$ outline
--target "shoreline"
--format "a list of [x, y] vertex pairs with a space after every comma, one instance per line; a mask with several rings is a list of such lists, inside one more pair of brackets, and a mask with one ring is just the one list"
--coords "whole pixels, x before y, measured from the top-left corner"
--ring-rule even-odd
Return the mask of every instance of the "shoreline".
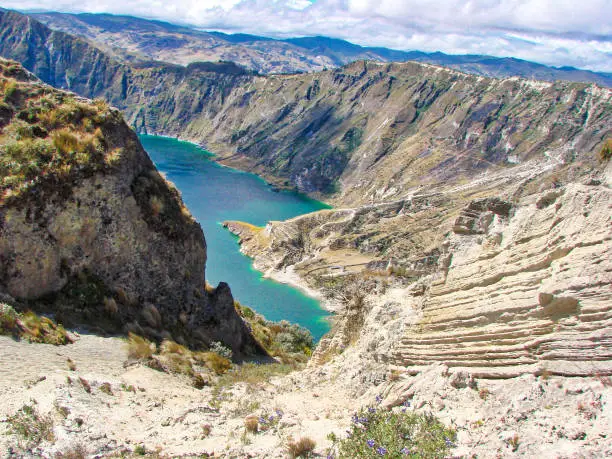
[[272, 269], [265, 271], [258, 269], [255, 265], [255, 259], [247, 255], [253, 262], [253, 267], [262, 273], [263, 277], [271, 279], [277, 282], [291, 286], [301, 291], [308, 296], [318, 301], [322, 309], [333, 316], [338, 312], [340, 308], [334, 304], [331, 300], [324, 298], [320, 290], [315, 289], [307, 285], [306, 281], [298, 274], [295, 271], [293, 265], [289, 266], [283, 271]]
[[[295, 187], [291, 187], [284, 184], [283, 180], [270, 174], [260, 173], [256, 172], [250, 168], [239, 167], [240, 165], [250, 161], [250, 158], [236, 153], [222, 156], [210, 150], [208, 146], [195, 140], [180, 137], [173, 135], [157, 133], [142, 133], [136, 132], [138, 136], [145, 135], [143, 136], [161, 137], [191, 144], [203, 150], [210, 155], [210, 159], [220, 166], [246, 173], [252, 174], [264, 181], [267, 186], [276, 191], [296, 193], [314, 201], [318, 201], [332, 210], [333, 206], [327, 200], [323, 200], [321, 196], [313, 196], [308, 193], [300, 191]], [[232, 158], [237, 158], [237, 160], [232, 161]]]

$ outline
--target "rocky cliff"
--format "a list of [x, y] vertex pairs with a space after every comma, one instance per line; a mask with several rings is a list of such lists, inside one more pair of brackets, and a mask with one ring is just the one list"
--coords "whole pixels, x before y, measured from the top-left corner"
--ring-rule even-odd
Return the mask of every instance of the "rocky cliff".
[[201, 228], [184, 206], [177, 190], [160, 175], [119, 112], [100, 101], [91, 102], [46, 86], [16, 63], [2, 60], [0, 64], [0, 85], [2, 97], [0, 104], [0, 168], [2, 183], [0, 206], [0, 291], [34, 307], [52, 311], [64, 322], [83, 323], [109, 331], [132, 331], [158, 339], [168, 338], [202, 347], [213, 341], [223, 341], [239, 354], [258, 349], [235, 309], [229, 287], [223, 283], [210, 292], [205, 289], [206, 246]]
[[[609, 218], [612, 207], [611, 166], [598, 177], [518, 197], [522, 184], [511, 185], [495, 196], [465, 200], [458, 213], [453, 212], [455, 190], [447, 190], [431, 195], [416, 195], [410, 200], [364, 208], [322, 211], [285, 222], [272, 222], [260, 230], [232, 221], [226, 225], [241, 238], [243, 252], [255, 258], [255, 267], [281, 279], [308, 279], [311, 285], [328, 291], [340, 314], [334, 333], [324, 339], [312, 361], [320, 363], [352, 344], [359, 359], [373, 361], [382, 370], [417, 374], [436, 362], [477, 377], [506, 378], [528, 373], [541, 374], [577, 375], [612, 374], [611, 273], [612, 229]], [[394, 243], [392, 256], [368, 249], [383, 236]], [[342, 244], [345, 239], [362, 239], [361, 251]], [[346, 368], [364, 368], [349, 358]], [[357, 369], [352, 377], [364, 377]]]

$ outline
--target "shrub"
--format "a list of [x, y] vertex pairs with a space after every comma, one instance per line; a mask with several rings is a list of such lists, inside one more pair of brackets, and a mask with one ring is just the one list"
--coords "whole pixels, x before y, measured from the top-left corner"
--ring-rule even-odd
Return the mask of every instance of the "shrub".
[[296, 441], [292, 439], [290, 439], [287, 444], [287, 452], [291, 458], [306, 458], [311, 457], [312, 454], [316, 445], [315, 441], [308, 437], [303, 437]]
[[215, 342], [211, 343], [210, 348], [209, 348], [211, 352], [213, 352], [226, 359], [231, 360], [233, 355], [232, 350], [227, 347], [222, 343], [217, 341], [218, 342]]
[[8, 433], [17, 435], [26, 441], [29, 448], [39, 445], [43, 441], [55, 442], [55, 438], [53, 430], [53, 419], [49, 416], [44, 416], [39, 414], [34, 406], [25, 404], [22, 408], [17, 411], [13, 416], [9, 416], [6, 420], [8, 427]]
[[599, 157], [601, 161], [607, 161], [611, 159], [612, 157], [612, 138], [608, 138], [605, 142], [601, 149], [599, 153]]
[[113, 395], [111, 384], [107, 382], [103, 383], [102, 383], [99, 388], [101, 392], [102, 392], [108, 395]]
[[402, 411], [396, 412], [371, 406], [361, 410], [352, 417], [352, 424], [347, 438], [340, 440], [332, 433], [330, 437], [334, 443], [332, 447], [331, 456], [335, 452], [338, 458], [350, 458], [409, 457], [443, 458], [448, 456], [451, 448], [456, 438], [455, 430], [446, 427], [436, 418], [430, 414], [419, 414], [412, 412], [406, 412], [404, 407]]
[[266, 320], [263, 316], [256, 313], [251, 309], [235, 301], [235, 306], [240, 315], [246, 320], [253, 335], [263, 348], [271, 355], [277, 358], [283, 363], [304, 363], [311, 354], [314, 346], [314, 340], [309, 330], [296, 324], [292, 324], [287, 321], [274, 322]]
[[14, 334], [16, 330], [17, 324], [18, 315], [14, 309], [10, 306], [4, 303], [0, 303], [0, 334]]

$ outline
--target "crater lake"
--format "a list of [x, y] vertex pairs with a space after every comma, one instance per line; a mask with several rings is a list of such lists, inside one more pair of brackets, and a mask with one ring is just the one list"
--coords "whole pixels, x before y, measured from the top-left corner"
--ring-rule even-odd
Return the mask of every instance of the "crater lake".
[[329, 330], [328, 313], [321, 307], [318, 301], [294, 287], [266, 278], [252, 266], [252, 260], [240, 252], [237, 238], [221, 225], [225, 220], [239, 220], [263, 227], [269, 220], [283, 220], [329, 207], [324, 204], [299, 193], [288, 191], [275, 191], [261, 178], [253, 174], [222, 166], [212, 160], [212, 154], [194, 144], [160, 136], [140, 135], [140, 141], [158, 168], [180, 191], [187, 207], [203, 228], [207, 244], [206, 280], [215, 287], [221, 280], [229, 284], [235, 299], [273, 321], [287, 320], [309, 329], [317, 341]]

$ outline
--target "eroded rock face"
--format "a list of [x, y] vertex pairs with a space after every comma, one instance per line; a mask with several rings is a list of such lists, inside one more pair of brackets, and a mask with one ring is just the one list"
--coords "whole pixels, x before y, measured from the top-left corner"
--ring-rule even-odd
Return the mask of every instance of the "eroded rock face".
[[583, 375], [612, 372], [611, 314], [612, 252], [610, 217], [612, 209], [612, 193], [608, 187], [572, 184], [559, 191], [559, 199], [544, 208], [540, 203], [545, 193], [533, 196], [518, 205], [509, 218], [495, 214], [487, 229], [480, 234], [460, 232], [449, 237], [450, 266], [431, 281], [426, 297], [418, 307], [422, 314], [419, 327], [410, 328], [400, 342], [394, 355], [395, 362], [404, 367], [417, 367], [437, 362], [468, 370], [474, 375], [493, 377], [506, 377], [528, 372], [546, 371], [567, 375]]
[[[133, 132], [115, 109], [102, 108], [95, 111], [92, 103], [49, 88], [36, 81], [11, 76], [16, 65], [3, 60], [2, 86], [16, 85], [16, 96], [9, 105], [13, 117], [2, 128], [8, 138], [1, 147], [4, 155], [18, 148], [25, 149], [28, 144], [11, 140], [15, 130], [38, 124], [48, 129], [47, 136], [40, 139], [40, 145], [52, 152], [52, 159], [38, 158], [41, 170], [30, 178], [10, 169], [3, 169], [3, 196], [0, 208], [0, 290], [20, 300], [33, 301], [41, 308], [50, 308], [66, 321], [83, 322], [105, 329], [131, 331], [159, 339], [170, 338], [198, 346], [221, 340], [239, 354], [256, 345], [235, 310], [230, 289], [224, 282], [214, 291], [206, 292], [205, 285], [206, 246], [202, 229], [184, 206], [178, 191], [159, 174]], [[37, 104], [41, 97], [48, 99], [61, 125], [50, 127], [45, 124], [45, 112], [36, 113], [37, 121], [20, 122], [17, 118]], [[89, 122], [96, 131], [96, 148], [94, 152], [78, 153], [80, 142], [88, 133], [80, 128]], [[75, 142], [74, 151], [60, 152], [59, 135]], [[83, 114], [78, 120], [70, 118], [72, 112]], [[89, 154], [75, 163], [72, 157]], [[89, 106], [93, 114], [86, 115]]]

